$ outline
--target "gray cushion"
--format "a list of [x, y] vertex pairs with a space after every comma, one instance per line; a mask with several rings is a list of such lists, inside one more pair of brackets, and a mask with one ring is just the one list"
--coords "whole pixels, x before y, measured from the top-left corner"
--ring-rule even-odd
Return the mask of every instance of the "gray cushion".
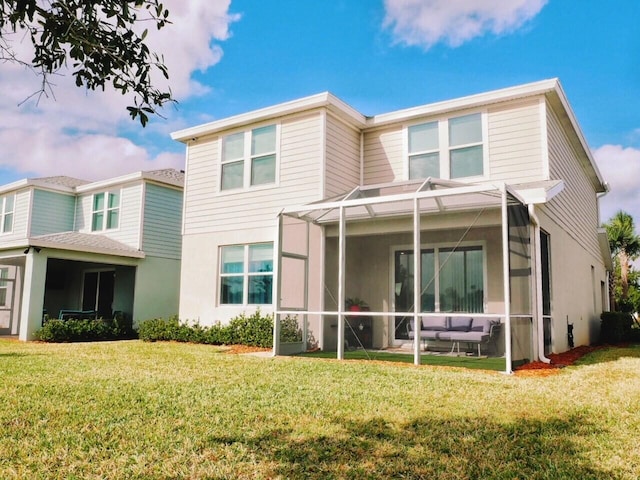
[[457, 331], [468, 332], [471, 328], [472, 321], [472, 317], [449, 317], [449, 324], [448, 331]]
[[450, 332], [449, 340], [454, 341], [467, 342], [471, 342], [476, 343], [483, 342], [489, 339], [489, 335], [490, 334], [478, 331], [462, 332]]
[[473, 332], [485, 332], [489, 334], [492, 321], [491, 319], [487, 318], [473, 318], [471, 330]]
[[444, 316], [433, 317], [429, 316], [423, 316], [422, 319], [422, 330], [439, 331], [443, 331], [447, 330], [447, 318]]

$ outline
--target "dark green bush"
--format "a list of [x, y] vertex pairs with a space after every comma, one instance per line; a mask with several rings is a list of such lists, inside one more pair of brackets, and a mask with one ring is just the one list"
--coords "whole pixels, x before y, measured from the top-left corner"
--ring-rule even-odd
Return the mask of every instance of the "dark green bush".
[[632, 331], [633, 319], [630, 313], [622, 312], [603, 312], [601, 315], [601, 343], [617, 344], [623, 342], [632, 341]]
[[139, 338], [145, 341], [171, 341], [201, 343], [216, 345], [223, 345], [240, 344], [244, 345], [271, 348], [273, 344], [272, 340], [273, 334], [273, 315], [268, 315], [263, 316], [259, 310], [249, 316], [242, 314], [234, 318], [226, 325], [217, 323], [209, 327], [204, 327], [198, 324], [181, 323], [176, 316], [167, 320], [161, 319], [152, 319], [142, 322], [139, 327]]
[[56, 319], [48, 320], [43, 326], [35, 335], [38, 340], [55, 343], [66, 342], [94, 341], [105, 340], [112, 340], [136, 338], [137, 335], [130, 322], [123, 317], [116, 319], [74, 319], [62, 320]]

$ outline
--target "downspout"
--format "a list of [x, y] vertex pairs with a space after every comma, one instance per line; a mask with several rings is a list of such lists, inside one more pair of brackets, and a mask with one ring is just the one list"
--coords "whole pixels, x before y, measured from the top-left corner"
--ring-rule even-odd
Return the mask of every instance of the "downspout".
[[535, 212], [535, 206], [529, 203], [528, 208], [529, 215], [534, 224], [534, 249], [535, 271], [535, 280], [536, 302], [535, 315], [538, 350], [538, 357], [541, 362], [550, 364], [551, 360], [544, 355], [544, 324], [543, 319], [542, 278], [541, 245], [540, 247], [540, 222]]

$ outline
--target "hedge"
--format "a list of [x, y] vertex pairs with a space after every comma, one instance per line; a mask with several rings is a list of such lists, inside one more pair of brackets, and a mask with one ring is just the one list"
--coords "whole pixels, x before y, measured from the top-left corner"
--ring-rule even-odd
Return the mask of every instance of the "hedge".
[[131, 319], [123, 315], [119, 315], [112, 319], [69, 319], [65, 320], [53, 319], [47, 321], [40, 330], [35, 333], [36, 339], [45, 342], [56, 343], [130, 339], [137, 338], [137, 332], [133, 329]]
[[632, 341], [632, 333], [633, 319], [630, 313], [622, 312], [603, 312], [601, 315], [601, 343], [617, 344], [623, 342]]
[[[211, 344], [216, 345], [228, 345], [237, 344], [267, 348], [271, 348], [273, 344], [273, 315], [263, 315], [259, 310], [249, 316], [242, 314], [232, 319], [225, 325], [218, 323], [208, 327], [201, 326], [197, 323], [193, 324], [181, 323], [176, 315], [166, 320], [161, 318], [146, 320], [139, 325], [139, 338], [145, 341], [172, 341]], [[298, 327], [297, 320], [292, 317], [285, 317], [281, 322], [281, 338], [283, 342], [302, 341], [302, 332]]]

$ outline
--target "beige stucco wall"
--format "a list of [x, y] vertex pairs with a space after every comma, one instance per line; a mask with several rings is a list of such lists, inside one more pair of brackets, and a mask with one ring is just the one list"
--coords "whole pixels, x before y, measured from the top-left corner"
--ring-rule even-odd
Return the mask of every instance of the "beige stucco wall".
[[601, 286], [607, 279], [606, 272], [601, 260], [554, 221], [545, 213], [546, 209], [542, 209], [539, 214], [542, 228], [550, 235], [551, 312], [552, 316], [553, 352], [562, 352], [568, 350], [567, 335], [567, 322], [574, 325], [574, 342], [576, 346], [587, 345], [598, 341], [600, 330], [600, 315], [603, 309], [603, 302]]

